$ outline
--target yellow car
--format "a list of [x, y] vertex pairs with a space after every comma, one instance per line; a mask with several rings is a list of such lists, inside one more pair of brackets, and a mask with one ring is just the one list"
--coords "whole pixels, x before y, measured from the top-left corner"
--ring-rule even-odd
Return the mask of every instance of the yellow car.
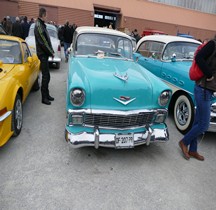
[[23, 120], [23, 113], [22, 106], [28, 95], [31, 90], [39, 90], [39, 85], [38, 81], [40, 69], [40, 62], [36, 54], [32, 55], [30, 51], [28, 46], [25, 41], [17, 37], [10, 36], [4, 35], [0, 35], [0, 146], [4, 145], [8, 141], [12, 135], [17, 137], [20, 133], [22, 128]]

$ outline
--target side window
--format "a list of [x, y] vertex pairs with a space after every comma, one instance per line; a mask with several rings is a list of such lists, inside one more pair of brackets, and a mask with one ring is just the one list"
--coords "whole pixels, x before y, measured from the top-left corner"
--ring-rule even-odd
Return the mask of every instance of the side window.
[[27, 58], [30, 56], [31, 56], [30, 50], [29, 49], [26, 43], [22, 43], [22, 45], [24, 56], [24, 62], [23, 60], [24, 63], [27, 62]]
[[162, 43], [154, 41], [146, 41], [142, 43], [139, 48], [138, 51], [140, 53], [145, 57], [151, 57], [155, 59], [159, 59], [161, 58], [161, 54], [164, 46], [164, 43]]
[[152, 42], [151, 48], [150, 52], [151, 50], [151, 57], [155, 59], [160, 59], [161, 57], [162, 52], [164, 44], [159, 42]]
[[142, 55], [145, 57], [149, 57], [150, 45], [151, 42], [150, 41], [146, 41], [142, 43], [139, 47], [137, 51]]
[[130, 41], [125, 39], [121, 39], [123, 40], [119, 40], [118, 43], [117, 49], [118, 53], [119, 53], [124, 57], [131, 59], [132, 55], [132, 45]]

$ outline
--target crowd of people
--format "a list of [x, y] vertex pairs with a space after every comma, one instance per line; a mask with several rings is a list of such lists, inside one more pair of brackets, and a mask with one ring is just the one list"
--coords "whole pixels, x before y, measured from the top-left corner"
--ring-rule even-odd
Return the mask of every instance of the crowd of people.
[[24, 39], [28, 36], [30, 25], [35, 22], [34, 18], [31, 18], [31, 19], [29, 22], [27, 16], [21, 17], [16, 17], [14, 22], [12, 22], [12, 20], [10, 16], [7, 16], [6, 18], [5, 16], [1, 22], [1, 23], [6, 32], [10, 35], [16, 36], [21, 38]]

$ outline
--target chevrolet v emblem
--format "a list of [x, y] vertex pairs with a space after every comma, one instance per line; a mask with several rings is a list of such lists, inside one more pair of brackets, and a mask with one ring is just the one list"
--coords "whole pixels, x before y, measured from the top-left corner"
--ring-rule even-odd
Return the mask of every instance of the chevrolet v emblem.
[[123, 76], [124, 75], [120, 75], [116, 73], [114, 73], [114, 76], [124, 81], [127, 81], [128, 80], [128, 76], [127, 73]]
[[[112, 98], [119, 102], [123, 104], [123, 105], [127, 105], [133, 101], [137, 99], [136, 98], [130, 99], [130, 97], [126, 97], [121, 96], [120, 99], [118, 99], [114, 97]], [[127, 98], [128, 98], [131, 100], [127, 100]]]

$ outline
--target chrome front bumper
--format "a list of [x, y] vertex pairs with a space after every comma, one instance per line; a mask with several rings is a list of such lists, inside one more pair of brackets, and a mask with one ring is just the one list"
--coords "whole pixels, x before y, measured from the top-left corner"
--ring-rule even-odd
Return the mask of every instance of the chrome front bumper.
[[[69, 132], [66, 128], [65, 133], [65, 138], [68, 143], [74, 148], [77, 148], [89, 146], [94, 146], [96, 149], [100, 147], [105, 147], [116, 148], [115, 139], [115, 134], [102, 134], [98, 131], [100, 130], [96, 128], [94, 133], [89, 133], [85, 132], [76, 134]], [[144, 144], [148, 145], [153, 142], [165, 142], [169, 140], [169, 135], [167, 127], [163, 129], [151, 129], [151, 127], [147, 127], [145, 132], [135, 133], [134, 134], [134, 146], [136, 146]]]

